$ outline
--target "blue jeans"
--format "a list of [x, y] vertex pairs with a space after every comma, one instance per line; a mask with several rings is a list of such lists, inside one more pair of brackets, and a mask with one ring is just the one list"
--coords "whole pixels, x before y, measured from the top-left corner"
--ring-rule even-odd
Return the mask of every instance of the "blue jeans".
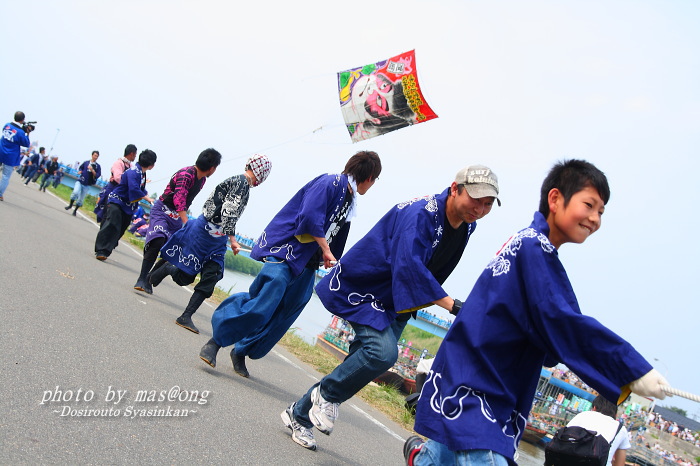
[[351, 344], [349, 353], [343, 362], [317, 384], [313, 385], [301, 399], [295, 404], [294, 415], [297, 422], [308, 428], [313, 427], [308, 414], [312, 406], [311, 393], [315, 387], [320, 385], [320, 393], [327, 402], [341, 403], [349, 399], [369, 383], [394, 365], [398, 357], [397, 343], [408, 321], [395, 321], [381, 332], [369, 326], [350, 322], [355, 332], [355, 338]]
[[15, 167], [11, 166], [7, 164], [2, 164], [2, 178], [0, 181], [0, 197], [4, 196], [4, 193], [9, 183], [9, 180], [12, 174]]
[[422, 447], [420, 451], [415, 457], [413, 461], [414, 466], [446, 465], [465, 466], [508, 466], [508, 462], [505, 457], [495, 452], [488, 450], [471, 450], [451, 451], [444, 445], [429, 439]]
[[314, 282], [314, 270], [305, 268], [300, 275], [294, 277], [288, 265], [272, 257], [268, 257], [260, 272], [251, 285], [248, 292], [234, 294], [222, 302], [212, 315], [212, 324], [214, 340], [221, 346], [228, 346], [235, 343], [235, 353], [240, 356], [247, 356], [254, 360], [264, 357], [285, 334], [297, 318], [311, 298]]
[[35, 175], [38, 170], [38, 166], [36, 165], [32, 165], [26, 170], [25, 174], [26, 180], [25, 184], [29, 184], [27, 183], [32, 180], [33, 176]]
[[83, 185], [80, 181], [76, 181], [73, 192], [70, 197], [70, 199], [75, 201], [76, 207], [81, 207], [88, 192], [89, 186]]
[[53, 179], [53, 175], [50, 175], [46, 172], [43, 176], [40, 186], [40, 189], [44, 189], [50, 185]]

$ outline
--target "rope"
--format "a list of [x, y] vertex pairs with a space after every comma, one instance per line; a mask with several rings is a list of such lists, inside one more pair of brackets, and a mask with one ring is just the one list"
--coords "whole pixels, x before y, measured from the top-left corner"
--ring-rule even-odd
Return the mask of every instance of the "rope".
[[696, 402], [700, 402], [700, 396], [679, 390], [665, 385], [661, 385], [661, 389], [665, 392], [670, 395], [674, 395], [686, 398]]

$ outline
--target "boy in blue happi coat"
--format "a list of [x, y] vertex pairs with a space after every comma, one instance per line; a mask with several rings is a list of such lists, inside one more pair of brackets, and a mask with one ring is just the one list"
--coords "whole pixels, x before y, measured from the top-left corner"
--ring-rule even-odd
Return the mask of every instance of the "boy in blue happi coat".
[[295, 195], [277, 214], [257, 239], [250, 257], [262, 261], [264, 265], [247, 292], [234, 294], [222, 302], [212, 315], [213, 336], [200, 351], [200, 359], [215, 368], [217, 351], [224, 346], [235, 345], [230, 354], [235, 372], [244, 377], [249, 377], [244, 357], [255, 359], [263, 358], [282, 337], [302, 311], [312, 296], [315, 273], [321, 263], [328, 269], [342, 254], [354, 213], [357, 195], [364, 195], [373, 185], [381, 172], [381, 162], [376, 152], [362, 151], [350, 157], [342, 174], [326, 174], [316, 177], [299, 190]]
[[542, 367], [562, 362], [608, 400], [625, 399], [631, 391], [643, 396], [666, 397], [660, 386], [668, 384], [630, 344], [592, 318], [582, 315], [569, 280], [558, 256], [558, 250], [564, 243], [582, 243], [600, 228], [602, 215], [610, 194], [606, 176], [590, 163], [578, 159], [555, 164], [542, 185], [539, 211], [535, 213], [533, 223], [509, 239], [482, 273], [442, 343], [422, 390], [417, 410], [415, 431], [429, 438], [425, 444], [417, 437], [409, 437], [403, 449], [408, 464], [417, 466], [438, 464], [515, 465], [515, 454], [524, 430]]
[[71, 194], [68, 206], [64, 207], [65, 210], [70, 210], [75, 202], [75, 209], [72, 215], [76, 216], [78, 210], [82, 205], [90, 187], [96, 184], [101, 175], [101, 166], [97, 161], [100, 155], [98, 150], [94, 150], [91, 155], [91, 159], [84, 162], [79, 166], [78, 171], [79, 176], [75, 183], [73, 191]]
[[339, 405], [352, 397], [362, 388], [394, 365], [398, 357], [397, 342], [413, 311], [435, 304], [455, 313], [461, 304], [444, 292], [442, 285], [457, 265], [478, 220], [489, 213], [495, 201], [499, 202], [497, 177], [487, 166], [475, 165], [460, 170], [451, 185], [441, 193], [411, 200], [395, 206], [346, 254], [316, 288], [319, 299], [330, 312], [348, 321], [356, 332], [346, 359], [318, 383], [312, 386], [302, 398], [288, 407], [281, 415], [283, 421], [292, 431], [292, 440], [308, 449], [316, 450], [313, 427], [328, 435], [333, 430]]
[[95, 253], [96, 259], [103, 261], [108, 257], [116, 246], [130, 224], [133, 214], [137, 208], [139, 201], [143, 199], [152, 202], [147, 196], [147, 192], [145, 188], [146, 180], [146, 172], [154, 167], [157, 157], [154, 151], [147, 149], [140, 154], [138, 162], [128, 170], [122, 174], [120, 183], [109, 195], [106, 210], [95, 243]]

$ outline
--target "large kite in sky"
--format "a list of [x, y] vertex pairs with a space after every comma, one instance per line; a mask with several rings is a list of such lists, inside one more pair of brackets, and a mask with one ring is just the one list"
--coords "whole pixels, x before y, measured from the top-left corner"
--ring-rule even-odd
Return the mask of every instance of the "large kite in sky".
[[345, 123], [353, 142], [369, 139], [407, 126], [437, 118], [437, 116], [427, 104], [421, 92], [416, 71], [415, 51], [412, 50], [382, 61], [344, 71], [338, 73], [338, 83], [340, 103]]

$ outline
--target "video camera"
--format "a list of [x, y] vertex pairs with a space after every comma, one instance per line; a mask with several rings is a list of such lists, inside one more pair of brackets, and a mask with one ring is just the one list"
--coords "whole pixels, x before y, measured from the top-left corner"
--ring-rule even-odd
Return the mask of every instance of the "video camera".
[[35, 121], [31, 121], [29, 122], [25, 122], [22, 127], [23, 131], [24, 131], [27, 133], [29, 133], [35, 130], [35, 125], [38, 123]]

